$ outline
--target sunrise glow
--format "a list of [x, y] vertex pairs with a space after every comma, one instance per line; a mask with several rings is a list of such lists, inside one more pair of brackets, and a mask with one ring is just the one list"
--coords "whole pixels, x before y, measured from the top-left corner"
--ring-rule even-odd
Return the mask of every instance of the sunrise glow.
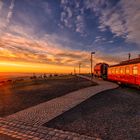
[[[96, 52], [93, 59], [93, 65], [99, 62], [105, 62], [109, 64], [115, 64], [127, 58], [130, 50], [133, 58], [137, 56], [140, 50], [139, 43], [139, 20], [138, 15], [133, 13], [139, 13], [137, 8], [139, 4], [139, 1], [135, 2], [126, 2], [126, 0], [118, 1], [104, 1], [101, 3], [97, 1], [93, 2], [89, 0], [81, 2], [81, 5], [78, 1], [74, 1], [74, 7], [72, 6], [70, 1], [43, 1], [35, 2], [23, 0], [22, 1], [14, 0], [2, 0], [0, 3], [0, 72], [50, 72], [62, 73], [73, 72], [74, 67], [78, 70], [79, 62], [82, 66], [81, 71], [88, 73], [90, 70], [90, 54], [92, 50]], [[119, 6], [122, 8], [123, 13], [120, 14]], [[135, 17], [129, 21], [131, 17]]]

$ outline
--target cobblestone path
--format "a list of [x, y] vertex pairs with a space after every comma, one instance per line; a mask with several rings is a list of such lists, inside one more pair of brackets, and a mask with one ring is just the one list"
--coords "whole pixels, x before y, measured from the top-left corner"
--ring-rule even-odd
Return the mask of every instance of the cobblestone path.
[[[19, 121], [8, 121], [4, 119], [0, 118], [0, 140], [2, 139], [1, 134], [6, 134], [4, 135], [10, 136], [9, 139], [10, 140], [10, 137], [18, 139], [27, 140], [100, 140], [99, 138], [95, 138], [82, 135], [81, 135], [74, 133], [66, 131], [59, 130], [45, 127], [36, 125], [32, 126], [31, 124], [27, 124], [23, 122]], [[6, 139], [8, 138], [4, 139], [2, 140], [8, 140]]]
[[95, 80], [95, 82], [99, 83], [99, 85], [86, 88], [75, 91], [61, 97], [56, 98], [46, 102], [40, 104], [35, 106], [21, 111], [6, 117], [7, 120], [15, 120], [25, 122], [34, 125], [42, 125], [47, 122], [58, 116], [79, 104], [85, 100], [98, 93], [105, 90], [112, 89], [117, 87], [117, 85], [113, 83], [100, 80]]
[[[94, 79], [93, 80], [93, 81], [98, 83], [99, 85], [86, 88], [73, 92], [70, 93], [66, 95], [40, 104], [30, 108], [26, 109], [4, 118], [0, 118], [0, 139], [3, 138], [3, 134], [16, 139], [29, 140], [100, 140], [100, 138], [95, 138], [77, 134], [75, 133], [60, 130], [49, 128], [42, 126], [43, 124], [52, 119], [56, 117], [66, 111], [74, 107], [92, 96], [96, 94], [105, 90], [116, 88], [117, 88], [117, 85], [113, 83], [105, 81]], [[79, 76], [90, 80], [92, 80], [90, 78], [83, 76]], [[3, 140], [7, 140], [7, 137], [6, 139]]]

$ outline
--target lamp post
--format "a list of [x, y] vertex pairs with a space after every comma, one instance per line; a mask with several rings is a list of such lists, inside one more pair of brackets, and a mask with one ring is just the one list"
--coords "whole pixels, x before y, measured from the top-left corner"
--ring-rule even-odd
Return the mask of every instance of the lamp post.
[[93, 71], [92, 69], [93, 65], [93, 54], [95, 54], [95, 52], [91, 52], [91, 77], [93, 77]]
[[129, 61], [131, 57], [131, 53], [128, 53], [128, 59]]

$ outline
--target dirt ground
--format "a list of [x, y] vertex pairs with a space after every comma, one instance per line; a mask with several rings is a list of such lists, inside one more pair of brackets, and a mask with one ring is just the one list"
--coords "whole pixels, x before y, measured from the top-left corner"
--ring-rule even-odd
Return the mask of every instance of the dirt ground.
[[18, 82], [15, 84], [11, 86], [11, 84], [6, 85], [2, 87], [1, 85], [0, 89], [0, 117], [3, 117], [14, 113], [24, 109], [38, 104], [49, 100], [66, 94], [75, 90], [76, 90], [90, 86], [96, 85], [96, 84], [84, 79], [73, 76], [70, 75], [70, 76], [53, 77], [49, 78], [46, 80], [40, 80], [38, 79], [30, 81], [24, 81]]
[[140, 90], [135, 89], [126, 87], [124, 88], [119, 87], [119, 88], [113, 90], [109, 90], [98, 94], [92, 97], [74, 108], [57, 117], [49, 122], [45, 124], [45, 126], [74, 132], [85, 135], [99, 137], [103, 139], [104, 140], [140, 140]]

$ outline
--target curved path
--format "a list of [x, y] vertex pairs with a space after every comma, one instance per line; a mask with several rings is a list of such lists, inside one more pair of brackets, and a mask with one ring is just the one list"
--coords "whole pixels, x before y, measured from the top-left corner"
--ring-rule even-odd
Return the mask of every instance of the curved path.
[[[31, 124], [32, 125], [40, 125], [40, 126], [58, 116], [79, 104], [92, 96], [98, 93], [106, 90], [113, 89], [118, 87], [118, 85], [113, 83], [101, 80], [95, 79], [93, 79], [93, 81], [98, 83], [98, 85], [78, 90], [79, 91], [75, 91], [68, 94], [51, 100], [37, 105], [21, 111], [6, 117], [7, 120], [16, 121], [20, 121]], [[89, 78], [84, 76], [80, 76], [80, 77], [85, 78], [89, 80], [92, 80]]]
[[[2, 140], [6, 140], [11, 138], [15, 138], [14, 140], [18, 139], [31, 140], [102, 140], [99, 138], [95, 138], [77, 134], [75, 133], [59, 130], [54, 129], [42, 126], [41, 125], [54, 118], [66, 111], [74, 107], [92, 96], [96, 94], [105, 90], [117, 88], [119, 86], [115, 84], [110, 82], [94, 79], [93, 80], [93, 81], [99, 83], [97, 84], [99, 85], [90, 87], [73, 92], [70, 93], [64, 96], [54, 99], [51, 100], [47, 102], [42, 103], [33, 107], [23, 110], [12, 115], [8, 116], [5, 118], [0, 118], [0, 139], [5, 138]], [[90, 80], [92, 80], [90, 78], [83, 76], [79, 76]]]

